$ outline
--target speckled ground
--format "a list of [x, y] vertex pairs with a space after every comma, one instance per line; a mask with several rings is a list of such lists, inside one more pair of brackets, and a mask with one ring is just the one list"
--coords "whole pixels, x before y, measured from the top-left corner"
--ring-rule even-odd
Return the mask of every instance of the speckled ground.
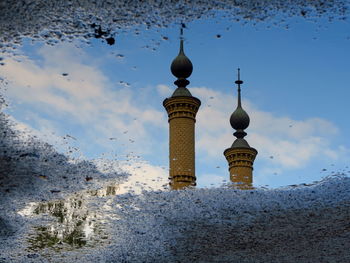
[[[302, 186], [286, 189], [244, 191], [222, 188], [167, 192], [156, 191], [139, 194], [128, 193], [121, 195], [93, 199], [87, 208], [97, 211], [108, 202], [109, 243], [99, 246], [67, 250], [55, 250], [50, 248], [34, 251], [28, 249], [28, 234], [35, 225], [52, 222], [52, 215], [24, 216], [18, 213], [33, 202], [47, 202], [66, 199], [74, 193], [103, 187], [106, 182], [125, 179], [127, 175], [118, 167], [118, 163], [105, 160], [95, 161], [72, 160], [62, 154], [57, 153], [53, 147], [15, 128], [9, 117], [0, 113], [0, 262], [302, 262], [350, 262], [350, 193], [350, 179], [343, 175], [333, 177], [311, 186]], [[92, 38], [101, 38], [111, 45], [118, 32], [131, 29], [165, 27], [175, 22], [184, 22], [210, 16], [215, 17], [216, 12], [223, 11], [227, 17], [236, 22], [272, 20], [277, 23], [285, 23], [286, 18], [298, 16], [310, 21], [320, 18], [344, 20], [349, 16], [349, 3], [345, 0], [323, 1], [266, 0], [254, 1], [160, 1], [29, 1], [19, 1], [5, 0], [0, 2], [0, 49], [6, 55], [17, 54], [17, 47], [25, 37], [55, 45], [61, 41], [80, 40], [87, 43]], [[1, 76], [0, 81], [6, 82], [5, 76]], [[0, 109], [5, 102], [0, 98]], [[71, 215], [78, 209], [68, 205], [73, 209]]]

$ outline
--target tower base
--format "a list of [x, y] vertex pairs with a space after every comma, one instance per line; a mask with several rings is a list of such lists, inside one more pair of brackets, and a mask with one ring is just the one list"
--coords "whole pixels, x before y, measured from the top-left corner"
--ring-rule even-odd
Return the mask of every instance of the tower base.
[[196, 185], [196, 177], [195, 177], [191, 175], [177, 175], [169, 178], [169, 184], [171, 189], [173, 190], [177, 190], [186, 188], [191, 187], [195, 187]]
[[224, 155], [227, 160], [229, 165], [230, 179], [234, 187], [242, 190], [253, 189], [253, 178], [252, 174], [253, 170], [253, 164], [257, 153], [256, 149], [250, 147], [248, 148], [229, 148], [224, 151]]

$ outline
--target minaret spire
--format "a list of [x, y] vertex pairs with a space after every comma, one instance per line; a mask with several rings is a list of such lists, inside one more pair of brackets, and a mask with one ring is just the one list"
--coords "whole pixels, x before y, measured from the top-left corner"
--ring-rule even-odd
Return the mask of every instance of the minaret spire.
[[233, 112], [230, 118], [230, 123], [233, 129], [237, 131], [233, 134], [239, 139], [243, 139], [247, 134], [244, 130], [249, 127], [250, 120], [249, 116], [242, 107], [241, 98], [241, 84], [243, 84], [243, 82], [240, 78], [240, 70], [238, 67], [238, 79], [234, 82], [237, 84], [238, 96], [238, 101], [236, 110]]
[[184, 48], [183, 29], [185, 26], [182, 22], [180, 30], [180, 48], [179, 53], [173, 61], [171, 65], [171, 72], [177, 79], [174, 83], [177, 87], [171, 97], [164, 100], [163, 105], [168, 113], [169, 131], [169, 176], [171, 189], [180, 189], [197, 185], [196, 184], [195, 167], [195, 129], [196, 115], [201, 103], [199, 99], [192, 96], [190, 92], [186, 87], [190, 82], [186, 79], [192, 75], [193, 66], [191, 62], [184, 52]]
[[183, 26], [181, 26], [180, 29], [180, 49], [179, 54], [184, 54], [184, 49], [183, 44], [184, 40], [183, 31]]
[[240, 78], [240, 67], [237, 71], [238, 79], [234, 82], [237, 84], [238, 96], [237, 108], [235, 110], [231, 115], [230, 120], [231, 127], [236, 130], [233, 135], [237, 138], [233, 143], [232, 146], [224, 151], [224, 154], [229, 164], [230, 177], [231, 181], [237, 184], [238, 188], [244, 189], [248, 189], [252, 188], [252, 177], [253, 163], [257, 154], [257, 152], [254, 148], [250, 147], [248, 143], [244, 138], [247, 134], [244, 130], [248, 128], [250, 121], [249, 115], [245, 111], [242, 107], [241, 96], [241, 86], [243, 82]]
[[191, 76], [193, 70], [193, 66], [192, 63], [189, 58], [185, 55], [184, 50], [184, 45], [183, 28], [185, 28], [185, 26], [182, 22], [180, 29], [180, 47], [178, 56], [174, 59], [171, 65], [171, 71], [174, 76], [178, 79], [173, 83], [178, 86], [178, 89], [176, 89], [173, 95], [174, 96], [181, 95], [192, 96], [188, 89], [186, 87], [190, 82], [186, 79]]
[[238, 107], [241, 107], [241, 89], [240, 85], [244, 83], [242, 82], [244, 81], [240, 80], [240, 68], [237, 69], [238, 73], [238, 78], [235, 82], [238, 86]]

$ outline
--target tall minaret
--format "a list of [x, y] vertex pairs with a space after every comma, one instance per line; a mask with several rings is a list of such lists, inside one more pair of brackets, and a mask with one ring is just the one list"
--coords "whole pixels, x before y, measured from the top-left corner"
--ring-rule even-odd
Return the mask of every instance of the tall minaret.
[[195, 166], [195, 120], [196, 114], [201, 104], [200, 100], [197, 98], [192, 96], [190, 92], [186, 87], [190, 82], [186, 79], [191, 75], [193, 68], [191, 61], [186, 56], [184, 53], [183, 44], [183, 32], [181, 27], [180, 50], [178, 55], [173, 61], [171, 65], [171, 72], [177, 79], [174, 83], [177, 87], [171, 97], [164, 100], [163, 105], [168, 113], [169, 131], [169, 171], [170, 187], [173, 189], [181, 189], [185, 187], [196, 185]]
[[244, 138], [247, 134], [244, 130], [249, 126], [250, 120], [249, 116], [243, 109], [241, 103], [241, 89], [240, 85], [244, 83], [240, 78], [240, 70], [238, 67], [238, 80], [234, 82], [238, 85], [238, 104], [236, 110], [232, 114], [230, 118], [230, 124], [236, 131], [233, 135], [238, 138], [233, 142], [232, 146], [224, 151], [224, 155], [227, 160], [229, 165], [230, 179], [235, 185], [238, 189], [251, 189], [253, 180], [252, 175], [253, 167], [253, 163], [257, 154], [257, 150], [249, 146], [248, 142]]

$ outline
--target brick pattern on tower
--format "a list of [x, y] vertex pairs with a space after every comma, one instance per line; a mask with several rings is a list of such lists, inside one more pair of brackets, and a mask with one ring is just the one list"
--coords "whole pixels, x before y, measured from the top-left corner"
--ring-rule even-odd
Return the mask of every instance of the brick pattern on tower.
[[196, 186], [195, 165], [195, 118], [201, 102], [195, 97], [183, 97], [172, 97], [164, 100], [163, 104], [168, 114], [169, 130], [169, 161], [170, 165], [169, 172], [170, 185], [172, 189], [179, 189], [190, 186]]
[[233, 182], [235, 187], [241, 189], [253, 189], [253, 165], [257, 152], [254, 148], [229, 148], [224, 151], [224, 154], [228, 162], [229, 166], [230, 178], [231, 182]]
[[170, 69], [172, 73], [177, 79], [174, 83], [177, 87], [171, 97], [164, 100], [163, 105], [168, 113], [169, 131], [169, 184], [172, 189], [181, 189], [187, 187], [196, 185], [195, 166], [195, 120], [196, 114], [201, 104], [200, 100], [192, 96], [190, 92], [186, 87], [190, 82], [186, 79], [192, 74], [193, 68], [192, 62], [189, 59], [184, 52], [184, 46], [183, 33], [184, 23], [180, 30], [180, 48], [179, 53], [176, 58], [172, 61]]

